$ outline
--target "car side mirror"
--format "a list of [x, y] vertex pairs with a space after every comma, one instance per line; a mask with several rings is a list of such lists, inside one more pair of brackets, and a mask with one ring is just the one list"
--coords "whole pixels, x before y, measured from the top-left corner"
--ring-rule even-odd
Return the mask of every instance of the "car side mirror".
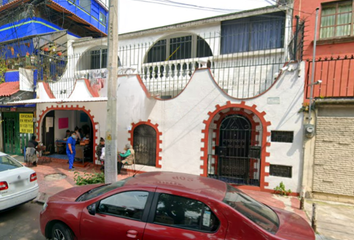
[[94, 215], [96, 214], [96, 203], [94, 203], [90, 205], [87, 207], [87, 209], [89, 213], [89, 214]]

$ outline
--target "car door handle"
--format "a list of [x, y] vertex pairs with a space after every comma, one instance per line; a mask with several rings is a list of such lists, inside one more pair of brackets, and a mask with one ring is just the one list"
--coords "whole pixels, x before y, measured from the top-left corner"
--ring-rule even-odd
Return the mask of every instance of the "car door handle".
[[127, 233], [127, 237], [132, 238], [136, 238], [138, 233], [138, 231], [134, 230], [128, 230]]

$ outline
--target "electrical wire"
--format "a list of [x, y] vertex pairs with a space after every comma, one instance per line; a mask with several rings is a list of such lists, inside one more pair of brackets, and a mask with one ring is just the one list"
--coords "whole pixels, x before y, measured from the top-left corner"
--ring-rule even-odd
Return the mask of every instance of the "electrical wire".
[[190, 4], [179, 2], [168, 0], [130, 0], [133, 1], [144, 2], [149, 3], [163, 5], [175, 7], [185, 8], [197, 10], [207, 11], [218, 12], [222, 12], [226, 13], [233, 12], [242, 11], [239, 9], [232, 9], [216, 8], [203, 6]]

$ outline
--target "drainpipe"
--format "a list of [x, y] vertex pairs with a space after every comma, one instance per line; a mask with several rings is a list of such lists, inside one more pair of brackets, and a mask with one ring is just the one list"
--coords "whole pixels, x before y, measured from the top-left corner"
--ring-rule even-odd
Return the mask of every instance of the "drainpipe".
[[312, 68], [311, 76], [310, 89], [310, 98], [309, 109], [308, 124], [311, 124], [312, 116], [312, 112], [311, 107], [312, 109], [313, 91], [314, 80], [315, 68], [315, 64], [316, 50], [317, 36], [318, 20], [318, 16], [319, 8], [316, 8], [315, 28], [314, 37], [313, 53]]
[[292, 60], [296, 61], [297, 59], [297, 42], [298, 38], [299, 24], [299, 16], [296, 15], [295, 17], [296, 19], [296, 27], [294, 39], [294, 50], [293, 48], [294, 55]]

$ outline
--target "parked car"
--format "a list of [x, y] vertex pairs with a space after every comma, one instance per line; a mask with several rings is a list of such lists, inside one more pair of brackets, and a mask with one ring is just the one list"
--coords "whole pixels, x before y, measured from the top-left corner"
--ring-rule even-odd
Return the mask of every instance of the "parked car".
[[193, 239], [200, 240], [204, 239], [251, 240], [315, 240], [315, 234], [307, 222], [298, 215], [276, 208], [272, 208], [258, 202], [248, 196], [241, 191], [219, 180], [186, 174], [169, 172], [150, 172], [141, 174], [107, 185], [88, 185], [65, 190], [49, 198], [40, 214], [40, 223], [42, 234], [47, 238], [67, 240], [76, 239], [83, 240], [98, 239], [116, 239], [125, 240], [129, 239], [152, 240], [189, 240]]
[[37, 181], [37, 176], [35, 171], [22, 165], [20, 162], [8, 155], [0, 152], [0, 211], [8, 209], [13, 207], [30, 201], [37, 197], [39, 188]]

